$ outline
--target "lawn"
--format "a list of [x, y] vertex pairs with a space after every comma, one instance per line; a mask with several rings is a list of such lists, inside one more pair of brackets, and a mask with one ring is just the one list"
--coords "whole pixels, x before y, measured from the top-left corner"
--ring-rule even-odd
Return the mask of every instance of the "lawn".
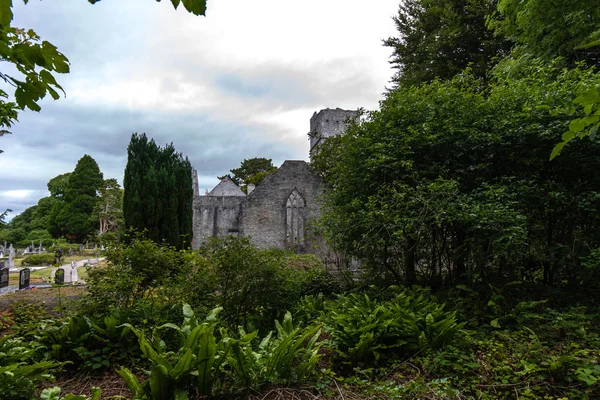
[[[47, 268], [34, 271], [31, 271], [30, 278], [30, 284], [34, 284], [51, 283], [51, 277], [52, 271], [56, 270], [56, 267], [47, 267]], [[9, 274], [9, 285], [18, 286], [19, 282], [19, 276], [20, 272], [16, 271]], [[79, 281], [85, 281], [88, 276], [88, 271], [86, 270], [90, 267], [81, 267], [77, 269]], [[100, 264], [90, 268], [97, 268], [98, 266], [102, 267], [102, 266], [106, 265], [105, 261], [100, 261]], [[72, 261], [77, 261], [75, 260], [69, 260]]]

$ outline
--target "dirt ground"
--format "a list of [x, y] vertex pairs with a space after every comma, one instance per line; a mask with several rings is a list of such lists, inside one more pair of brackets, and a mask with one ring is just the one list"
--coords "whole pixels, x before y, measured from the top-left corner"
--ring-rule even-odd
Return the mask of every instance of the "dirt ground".
[[[13, 302], [21, 300], [39, 303], [43, 304], [45, 309], [51, 314], [58, 305], [58, 299], [59, 289], [55, 287], [50, 288], [25, 290], [19, 291], [0, 296], [0, 312], [6, 310]], [[75, 286], [73, 287], [64, 287], [60, 288], [60, 294], [63, 305], [83, 294], [87, 292], [87, 287], [83, 286]]]

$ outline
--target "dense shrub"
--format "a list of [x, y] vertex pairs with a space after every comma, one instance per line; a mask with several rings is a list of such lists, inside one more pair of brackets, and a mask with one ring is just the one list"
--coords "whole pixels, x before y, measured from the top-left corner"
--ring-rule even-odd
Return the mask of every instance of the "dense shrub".
[[190, 301], [195, 306], [213, 307], [218, 305], [223, 307], [223, 318], [232, 328], [240, 325], [259, 329], [264, 332], [268, 330], [273, 320], [282, 318], [286, 311], [290, 311], [303, 295], [323, 292], [329, 294], [338, 289], [338, 285], [316, 257], [309, 255], [296, 255], [290, 252], [275, 250], [260, 250], [253, 246], [247, 238], [229, 237], [211, 240], [199, 250], [200, 260], [196, 271], [187, 283], [202, 288], [193, 292]]
[[55, 257], [53, 253], [42, 253], [40, 254], [34, 254], [26, 256], [22, 261], [22, 265], [37, 266], [49, 265], [53, 265], [55, 261]]
[[173, 322], [174, 311], [185, 301], [201, 314], [206, 314], [217, 305], [223, 308], [222, 321], [234, 330], [238, 326], [243, 326], [250, 330], [258, 329], [262, 332], [267, 332], [275, 319], [282, 319], [286, 311], [291, 311], [303, 295], [322, 293], [329, 295], [339, 289], [336, 282], [315, 257], [294, 255], [293, 253], [258, 249], [251, 244], [247, 238], [230, 237], [213, 239], [197, 252], [181, 251], [138, 237], [129, 244], [111, 247], [107, 252], [108, 267], [100, 269], [90, 269], [87, 281], [90, 290], [80, 305], [80, 312], [98, 317], [116, 312], [124, 318], [130, 318], [132, 323], [145, 321], [147, 325]]

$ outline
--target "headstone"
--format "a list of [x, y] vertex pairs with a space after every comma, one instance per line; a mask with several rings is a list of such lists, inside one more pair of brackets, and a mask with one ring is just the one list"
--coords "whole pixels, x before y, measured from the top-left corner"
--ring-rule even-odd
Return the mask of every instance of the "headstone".
[[88, 248], [88, 241], [86, 241], [86, 246], [85, 244], [86, 251]]
[[104, 245], [101, 246], [101, 251], [104, 251], [105, 249]]
[[83, 250], [83, 246], [81, 243], [79, 246], [79, 252], [80, 254]]
[[56, 282], [54, 283], [60, 285], [64, 284], [65, 280], [65, 272], [63, 268], [60, 268], [56, 270], [54, 281]]
[[5, 268], [5, 264], [4, 262], [0, 262], [0, 289], [8, 287], [9, 283], [9, 269]]
[[72, 248], [69, 248], [69, 256], [72, 256], [73, 255], [73, 251]]
[[77, 282], [78, 280], [78, 275], [77, 268], [73, 267], [70, 272], [70, 281], [73, 282]]
[[23, 269], [20, 271], [19, 284], [19, 290], [29, 287], [30, 283], [30, 269], [26, 268], [27, 269]]
[[14, 268], [14, 261], [15, 251], [11, 244], [9, 248], [9, 256], [7, 268]]

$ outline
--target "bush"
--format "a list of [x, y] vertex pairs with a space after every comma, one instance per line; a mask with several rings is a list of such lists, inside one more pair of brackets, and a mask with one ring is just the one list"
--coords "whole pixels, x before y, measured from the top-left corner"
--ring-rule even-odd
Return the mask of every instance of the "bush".
[[454, 339], [456, 335], [462, 332], [464, 324], [457, 321], [455, 312], [444, 311], [444, 305], [440, 305], [431, 297], [422, 291], [411, 292], [407, 290], [397, 295], [392, 300], [373, 300], [367, 295], [352, 294], [340, 296], [337, 300], [329, 302], [327, 306], [328, 312], [324, 318], [327, 330], [332, 337], [332, 346], [335, 352], [334, 362], [346, 369], [353, 367], [365, 368], [383, 365], [399, 357], [408, 357], [429, 348], [440, 348]]
[[174, 309], [180, 305], [183, 297], [191, 294], [182, 290], [182, 282], [186, 281], [192, 268], [192, 262], [196, 260], [193, 253], [180, 251], [168, 246], [164, 246], [138, 236], [128, 245], [116, 245], [105, 251], [108, 262], [107, 267], [88, 269], [88, 293], [79, 301], [78, 310], [82, 314], [99, 318], [116, 313], [133, 323], [160, 324], [171, 321]]
[[53, 265], [55, 261], [55, 257], [53, 253], [42, 253], [40, 254], [34, 254], [26, 256], [22, 261], [22, 265], [37, 266], [49, 265]]
[[250, 331], [257, 329], [262, 333], [268, 332], [274, 320], [283, 318], [304, 295], [322, 293], [329, 295], [338, 290], [338, 285], [316, 257], [304, 255], [300, 256], [285, 251], [261, 250], [252, 245], [248, 239], [236, 237], [214, 238], [197, 252], [177, 250], [137, 237], [128, 246], [120, 245], [112, 247], [107, 251], [108, 267], [99, 269], [90, 269], [87, 281], [89, 291], [80, 304], [80, 312], [98, 317], [116, 312], [135, 323], [154, 324], [158, 325], [173, 321], [174, 310], [183, 302], [190, 304], [198, 313], [206, 315], [213, 308], [219, 306], [223, 308], [222, 321], [232, 329], [242, 326]]

